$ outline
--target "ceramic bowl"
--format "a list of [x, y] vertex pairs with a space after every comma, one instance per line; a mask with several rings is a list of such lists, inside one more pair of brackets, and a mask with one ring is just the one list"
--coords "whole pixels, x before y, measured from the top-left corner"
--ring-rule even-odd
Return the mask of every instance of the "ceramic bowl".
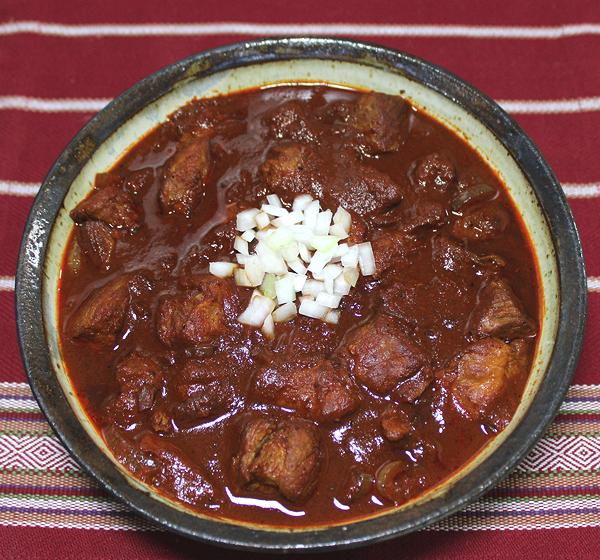
[[[50, 170], [33, 205], [23, 237], [18, 266], [16, 292], [18, 329], [23, 359], [34, 394], [55, 432], [80, 464], [110, 492], [144, 516], [175, 532], [216, 544], [248, 549], [273, 550], [320, 550], [356, 546], [397, 536], [420, 529], [462, 508], [504, 478], [535, 443], [556, 414], [574, 372], [581, 345], [586, 309], [585, 271], [577, 231], [559, 183], [531, 140], [496, 103], [447, 71], [411, 56], [374, 45], [347, 40], [314, 38], [282, 38], [240, 43], [203, 52], [168, 66], [134, 85], [94, 117], [75, 137]], [[78, 402], [62, 362], [57, 329], [57, 290], [61, 259], [73, 224], [67, 214], [91, 190], [96, 173], [108, 170], [119, 156], [176, 109], [193, 98], [212, 96], [270, 84], [303, 82], [333, 84], [402, 95], [466, 139], [497, 172], [521, 214], [533, 243], [540, 273], [543, 318], [534, 366], [521, 403], [510, 425], [455, 475], [407, 505], [347, 524], [288, 530], [209, 518], [190, 511], [181, 504], [157, 495], [151, 488], [133, 479], [114, 459]]]

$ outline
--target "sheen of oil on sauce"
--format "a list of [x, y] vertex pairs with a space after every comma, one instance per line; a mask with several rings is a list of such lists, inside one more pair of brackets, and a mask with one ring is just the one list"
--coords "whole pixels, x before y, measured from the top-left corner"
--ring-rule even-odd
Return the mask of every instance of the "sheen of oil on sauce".
[[[246, 192], [243, 185], [255, 182], [258, 168], [277, 139], [269, 136], [263, 116], [281, 103], [295, 99], [308, 103], [311, 111], [322, 112], [326, 106], [341, 102], [354, 102], [359, 92], [323, 86], [279, 86], [225, 96], [207, 104], [195, 101], [177, 111], [170, 120], [147, 135], [116, 164], [112, 171], [123, 176], [141, 169], [154, 169], [155, 179], [143, 199], [144, 225], [137, 233], [119, 241], [111, 271], [100, 276], [92, 267], [83, 267], [76, 276], [64, 265], [59, 297], [63, 355], [72, 381], [83, 406], [102, 433], [104, 404], [118, 391], [113, 369], [116, 361], [139, 345], [149, 352], [165, 353], [150, 320], [140, 322], [133, 332], [126, 332], [114, 347], [105, 348], [70, 339], [64, 332], [70, 315], [93, 289], [124, 272], [139, 269], [155, 270], [171, 259], [180, 262], [198, 244], [218, 243], [217, 233], [228, 218], [228, 205], [235, 201], [255, 205], [265, 193], [257, 189]], [[436, 387], [431, 386], [414, 406], [419, 434], [398, 446], [384, 440], [376, 419], [388, 401], [364, 391], [363, 405], [359, 411], [337, 423], [319, 427], [324, 449], [319, 481], [312, 496], [300, 505], [237, 486], [230, 461], [239, 446], [235, 429], [231, 429], [243, 409], [270, 410], [277, 416], [289, 413], [240, 397], [229, 413], [168, 437], [170, 441], [207, 472], [210, 480], [216, 481], [213, 504], [196, 509], [206, 515], [254, 523], [297, 527], [342, 522], [377, 513], [395, 505], [373, 491], [349, 505], [343, 499], [351, 471], [358, 469], [371, 473], [388, 460], [402, 458], [414, 466], [405, 483], [405, 492], [396, 503], [413, 498], [453, 474], [490, 441], [496, 430], [465, 418], [450, 409], [434, 407]], [[518, 215], [496, 175], [466, 143], [426, 114], [413, 110], [411, 135], [399, 151], [374, 158], [368, 163], [403, 184], [413, 161], [434, 150], [452, 154], [458, 170], [464, 170], [497, 189], [499, 202], [511, 212], [512, 221], [502, 239], [477, 243], [477, 252], [503, 255], [507, 262], [505, 273], [530, 317], [539, 318], [536, 267], [528, 239]], [[230, 122], [213, 137], [211, 147], [220, 154], [203, 198], [190, 218], [162, 214], [158, 201], [160, 169], [176, 150], [178, 127], [200, 123], [213, 109], [227, 115]], [[274, 348], [284, 349], [292, 338], [296, 349], [328, 352], [333, 341], [342, 342], [343, 333], [365, 322], [375, 312], [378, 282], [362, 278], [350, 312], [344, 313], [333, 339], [321, 323], [302, 333], [291, 324], [278, 327]], [[464, 342], [464, 335], [449, 322], [443, 332], [433, 332], [426, 326], [434, 321], [438, 305], [454, 305], [431, 294], [431, 301], [419, 309], [424, 328], [417, 330], [419, 343], [442, 365]], [[406, 274], [416, 284], [433, 275], [429, 258], [415, 258]], [[513, 415], [528, 377], [520, 377], [504, 398], [505, 414]], [[160, 294], [172, 292], [176, 279], [158, 285], [159, 293], [151, 294], [153, 303]], [[236, 351], [251, 353], [253, 342], [249, 339], [246, 347]], [[159, 490], [172, 497], [177, 493], [169, 488]]]

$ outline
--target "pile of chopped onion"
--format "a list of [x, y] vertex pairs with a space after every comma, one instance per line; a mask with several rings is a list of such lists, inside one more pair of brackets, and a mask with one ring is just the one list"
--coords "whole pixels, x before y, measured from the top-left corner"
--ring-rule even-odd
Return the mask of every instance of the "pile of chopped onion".
[[285, 208], [277, 194], [270, 194], [260, 208], [245, 209], [236, 215], [236, 228], [239, 233], [235, 239], [236, 262], [210, 262], [209, 273], [221, 278], [233, 277], [237, 285], [255, 289], [247, 308], [238, 318], [241, 323], [260, 328], [265, 336], [273, 338], [275, 323], [288, 321], [299, 314], [335, 324], [339, 321], [339, 307], [341, 300], [356, 284], [360, 275], [371, 275], [375, 273], [375, 260], [370, 241], [352, 246], [343, 241], [348, 238], [352, 222], [350, 213], [340, 206], [334, 214], [331, 210], [322, 210], [319, 202], [306, 193], [294, 199], [291, 209]]

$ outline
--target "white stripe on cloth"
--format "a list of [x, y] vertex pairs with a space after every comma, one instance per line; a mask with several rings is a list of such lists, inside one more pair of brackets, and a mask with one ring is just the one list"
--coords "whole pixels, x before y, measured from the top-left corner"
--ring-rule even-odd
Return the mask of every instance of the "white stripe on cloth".
[[85, 24], [66, 24], [36, 21], [10, 21], [0, 24], [0, 35], [10, 35], [26, 33], [70, 38], [83, 37], [123, 37], [242, 35], [258, 36], [271, 35], [354, 35], [378, 37], [443, 37], [495, 39], [558, 39], [588, 35], [600, 35], [600, 23], [581, 23], [552, 26], [499, 26], [489, 25], [399, 24], [337, 23], [278, 24], [272, 23], [228, 22], [198, 23]]

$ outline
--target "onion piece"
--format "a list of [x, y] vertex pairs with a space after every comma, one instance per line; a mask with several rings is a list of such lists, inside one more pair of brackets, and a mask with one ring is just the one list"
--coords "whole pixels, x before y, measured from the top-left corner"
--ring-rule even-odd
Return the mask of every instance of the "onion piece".
[[282, 227], [294, 225], [299, 224], [302, 222], [304, 216], [302, 212], [297, 211], [293, 211], [283, 216], [276, 218], [271, 222], [274, 226], [278, 227]]
[[275, 307], [275, 302], [270, 298], [263, 295], [259, 292], [255, 291], [251, 298], [248, 306], [244, 312], [238, 317], [238, 321], [243, 324], [256, 327], [261, 327], [266, 319], [271, 313]]
[[265, 268], [262, 261], [258, 255], [253, 255], [248, 258], [245, 264], [245, 269], [246, 275], [251, 286], [254, 287], [260, 286], [262, 284], [265, 274]]
[[300, 211], [300, 212], [304, 211], [307, 207], [313, 200], [312, 196], [308, 194], [304, 194], [296, 196], [293, 202], [292, 207], [292, 211]]
[[234, 263], [226, 262], [209, 262], [209, 272], [215, 276], [221, 278], [227, 278], [233, 276], [234, 272], [238, 265]]
[[261, 211], [271, 216], [280, 217], [287, 215], [288, 213], [287, 209], [270, 204], [263, 204], [261, 207]]
[[322, 274], [325, 280], [329, 278], [333, 280], [339, 276], [343, 271], [343, 267], [338, 264], [329, 264], [324, 267]]
[[327, 252], [316, 251], [313, 255], [309, 265], [308, 270], [313, 273], [320, 273], [323, 269], [330, 261], [333, 255], [333, 251]]
[[298, 259], [298, 260], [287, 261], [288, 265], [289, 268], [297, 274], [300, 275], [304, 275], [307, 271], [307, 269], [305, 265]]
[[347, 267], [352, 267], [354, 268], [358, 266], [358, 245], [349, 246], [349, 247], [347, 252], [341, 256], [341, 262], [342, 266]]
[[339, 321], [340, 315], [340, 311], [336, 309], [332, 309], [327, 312], [327, 313], [324, 318], [324, 321], [331, 324], [337, 324]]
[[261, 291], [263, 295], [272, 299], [276, 297], [275, 287], [275, 283], [276, 277], [274, 274], [266, 273], [263, 281], [260, 287], [260, 291]]
[[305, 316], [318, 319], [324, 319], [330, 309], [320, 304], [315, 301], [304, 299], [301, 303], [299, 308], [298, 313]]
[[241, 238], [249, 243], [253, 241], [256, 237], [256, 233], [254, 229], [251, 229], [244, 231], [242, 235], [240, 236]]
[[312, 258], [312, 255], [307, 246], [303, 243], [299, 243], [299, 255], [302, 260], [306, 263], [309, 264]]
[[332, 214], [331, 210], [325, 210], [317, 215], [314, 231], [316, 235], [328, 235], [330, 226], [331, 226]]
[[358, 249], [358, 260], [360, 269], [363, 275], [367, 276], [372, 275], [376, 272], [376, 266], [375, 259], [371, 244], [370, 242], [365, 242], [357, 245]]
[[333, 225], [339, 225], [347, 234], [350, 231], [352, 222], [352, 217], [350, 213], [341, 206], [338, 208], [333, 216]]
[[334, 281], [334, 288], [333, 293], [341, 295], [348, 295], [352, 287], [346, 280], [344, 274], [338, 276]]
[[316, 297], [315, 302], [329, 308], [334, 309], [338, 307], [340, 303], [342, 296], [328, 293], [324, 292], [320, 292]]
[[236, 236], [234, 242], [233, 247], [237, 252], [242, 254], [245, 255], [249, 255], [249, 249], [248, 242], [238, 236]]
[[345, 280], [351, 287], [355, 287], [357, 282], [360, 275], [358, 269], [349, 267], [344, 267], [343, 276]]
[[274, 320], [272, 314], [269, 314], [265, 319], [261, 327], [261, 331], [266, 338], [271, 339], [275, 339], [275, 329]]
[[259, 212], [259, 210], [255, 208], [251, 208], [242, 211], [237, 214], [236, 219], [236, 229], [239, 231], [246, 231], [251, 229], [255, 227], [256, 223], [255, 218]]
[[263, 212], [259, 212], [255, 217], [255, 222], [257, 227], [262, 230], [263, 229], [267, 228], [270, 224], [270, 219], [267, 213]]
[[343, 227], [342, 225], [338, 224], [333, 224], [329, 229], [329, 234], [337, 237], [340, 239], [344, 239], [348, 238], [349, 234]]
[[275, 281], [275, 290], [278, 303], [281, 305], [286, 303], [295, 301], [296, 297], [296, 292], [293, 279], [288, 275], [287, 275]]
[[304, 285], [302, 290], [302, 294], [314, 297], [325, 290], [324, 283], [321, 281], [307, 278]]
[[238, 253], [238, 254], [235, 255], [237, 263], [244, 266], [250, 257], [249, 255], [243, 255]]
[[279, 307], [272, 312], [272, 317], [275, 323], [282, 322], [286, 322], [297, 316], [297, 309], [295, 303], [289, 302]]
[[250, 282], [244, 269], [238, 268], [234, 270], [234, 280], [237, 285], [243, 287], [253, 287]]
[[309, 228], [310, 230], [314, 231], [317, 222], [317, 218], [319, 214], [320, 210], [320, 205], [318, 200], [314, 200], [306, 207], [304, 211], [304, 215], [303, 224]]
[[283, 208], [283, 205], [278, 195], [276, 194], [270, 194], [266, 196], [267, 202], [271, 205], [276, 207]]
[[294, 284], [294, 288], [296, 292], [302, 292], [302, 291], [307, 280], [307, 275], [298, 273], [299, 274], [291, 274], [289, 275], [293, 277]]

